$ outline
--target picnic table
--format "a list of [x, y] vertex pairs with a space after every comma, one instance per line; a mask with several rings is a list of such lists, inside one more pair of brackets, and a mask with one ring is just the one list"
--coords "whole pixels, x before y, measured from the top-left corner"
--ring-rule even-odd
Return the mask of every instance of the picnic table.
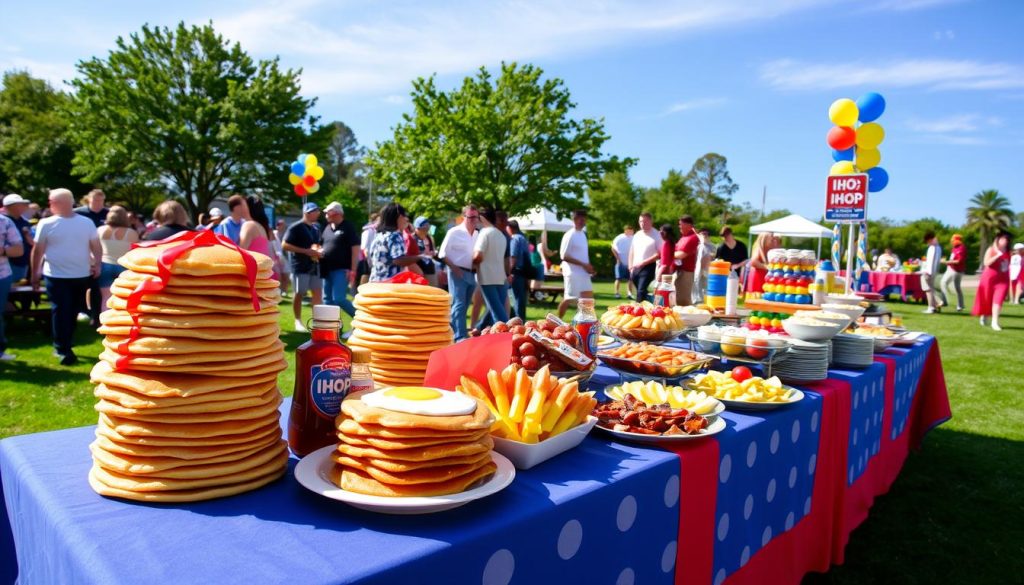
[[[919, 446], [926, 432], [951, 416], [938, 345], [932, 336], [922, 336], [914, 346], [877, 353], [871, 366], [861, 370], [830, 370], [828, 380], [802, 386], [804, 401], [771, 411], [722, 413], [728, 428], [717, 435], [671, 447], [618, 443], [595, 431], [577, 448], [518, 475], [506, 490], [452, 511], [424, 516], [386, 516], [361, 511], [304, 490], [291, 474], [259, 490], [227, 498], [191, 504], [138, 504], [97, 496], [86, 483], [94, 426], [12, 437], [0, 441], [0, 473], [5, 504], [0, 513], [0, 581], [22, 583], [267, 583], [546, 583], [571, 577], [572, 582], [736, 584], [755, 583], [799, 583], [805, 573], [841, 564], [849, 535], [867, 516], [874, 499], [892, 486], [912, 446]], [[590, 383], [596, 389], [618, 380], [618, 375], [601, 365]], [[285, 424], [288, 400], [281, 408]]]

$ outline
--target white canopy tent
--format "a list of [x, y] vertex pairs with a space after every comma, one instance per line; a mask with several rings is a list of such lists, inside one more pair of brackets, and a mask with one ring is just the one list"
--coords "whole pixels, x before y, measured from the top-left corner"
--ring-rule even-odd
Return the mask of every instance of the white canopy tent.
[[797, 214], [794, 214], [751, 227], [749, 232], [751, 239], [754, 234], [771, 233], [782, 236], [818, 239], [818, 245], [817, 256], [821, 258], [821, 239], [826, 238], [831, 238], [833, 234], [832, 230], [817, 224]]
[[555, 212], [545, 209], [537, 208], [523, 215], [510, 218], [516, 220], [519, 224], [520, 229], [524, 231], [542, 231], [565, 232], [575, 227], [571, 219], [558, 216]]

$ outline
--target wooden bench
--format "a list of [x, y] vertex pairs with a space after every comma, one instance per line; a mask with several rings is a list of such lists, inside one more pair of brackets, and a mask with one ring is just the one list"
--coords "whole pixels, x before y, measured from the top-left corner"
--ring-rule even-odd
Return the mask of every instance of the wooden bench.
[[560, 296], [564, 295], [564, 286], [560, 279], [556, 282], [531, 280], [529, 288], [530, 292], [529, 297], [530, 301], [536, 303], [546, 303], [557, 304]]
[[49, 329], [51, 314], [50, 309], [41, 307], [44, 295], [44, 290], [35, 291], [30, 285], [12, 287], [9, 293], [8, 300], [13, 309], [7, 310], [5, 306], [3, 317], [8, 318], [18, 317], [38, 321], [45, 329]]

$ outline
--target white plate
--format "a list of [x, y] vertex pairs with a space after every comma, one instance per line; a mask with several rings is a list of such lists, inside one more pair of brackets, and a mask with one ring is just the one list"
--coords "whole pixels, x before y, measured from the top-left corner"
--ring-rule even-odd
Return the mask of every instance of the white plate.
[[[725, 406], [721, 401], [705, 391], [701, 390], [696, 390], [696, 391], [705, 393], [715, 401], [715, 406], [711, 412], [700, 415], [707, 418], [716, 417], [726, 410]], [[607, 386], [603, 392], [604, 396], [612, 400], [623, 400], [625, 393], [622, 393], [622, 397], [617, 396], [621, 393], [617, 392], [613, 396], [606, 391], [606, 390], [620, 386], [621, 384]], [[695, 390], [684, 385], [683, 388], [686, 392], [694, 391]], [[686, 409], [689, 413], [691, 409], [687, 407], [678, 407]], [[642, 401], [641, 397], [634, 395], [635, 398]], [[678, 408], [673, 406], [672, 408]]]
[[663, 435], [648, 435], [614, 430], [597, 425], [596, 428], [617, 438], [630, 441], [646, 443], [671, 443], [697, 439], [713, 435], [725, 430], [726, 426], [725, 420], [720, 417], [709, 418], [709, 425], [706, 429], [702, 429], [697, 435], [689, 435], [685, 434], [665, 436]]
[[325, 497], [344, 502], [356, 508], [380, 513], [408, 515], [433, 513], [455, 508], [495, 493], [507, 487], [515, 477], [515, 469], [511, 461], [499, 453], [491, 452], [492, 459], [497, 466], [497, 470], [489, 479], [463, 492], [441, 496], [417, 497], [386, 497], [361, 494], [344, 490], [335, 485], [330, 479], [330, 471], [334, 463], [330, 456], [337, 446], [329, 445], [307, 455], [296, 465], [294, 473], [299, 483], [311, 491]]
[[498, 437], [492, 437], [494, 444], [494, 449], [511, 460], [517, 469], [529, 469], [540, 463], [552, 458], [579, 445], [597, 422], [597, 418], [590, 415], [586, 421], [566, 431], [537, 443], [526, 443]]
[[804, 398], [804, 393], [798, 389], [792, 388], [794, 392], [793, 397], [790, 401], [784, 402], [753, 402], [737, 400], [732, 400], [719, 398], [720, 401], [724, 403], [730, 408], [736, 410], [771, 410], [796, 403], [800, 401]]

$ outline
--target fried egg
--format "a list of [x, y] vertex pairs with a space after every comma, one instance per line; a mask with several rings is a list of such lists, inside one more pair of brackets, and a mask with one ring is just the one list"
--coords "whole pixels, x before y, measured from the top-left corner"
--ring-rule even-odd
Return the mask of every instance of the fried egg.
[[404, 413], [431, 416], [454, 416], [471, 414], [477, 409], [477, 404], [474, 399], [461, 393], [440, 390], [433, 388], [410, 386], [399, 386], [376, 391], [362, 396], [362, 401], [370, 406]]

